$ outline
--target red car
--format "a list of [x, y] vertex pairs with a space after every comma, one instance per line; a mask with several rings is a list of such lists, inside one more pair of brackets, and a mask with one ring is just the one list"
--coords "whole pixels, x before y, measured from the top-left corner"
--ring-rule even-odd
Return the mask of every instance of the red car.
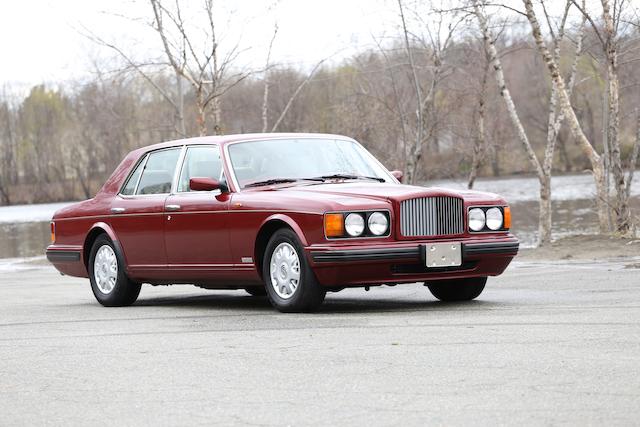
[[282, 312], [310, 311], [320, 306], [327, 292], [346, 288], [424, 282], [434, 296], [443, 301], [473, 300], [482, 292], [488, 276], [500, 275], [518, 252], [519, 242], [509, 231], [512, 216], [505, 200], [494, 194], [402, 185], [400, 172], [390, 172], [357, 142], [345, 136], [318, 134], [251, 134], [186, 139], [158, 144], [133, 151], [120, 164], [95, 197], [57, 211], [51, 222], [52, 243], [47, 249], [47, 259], [63, 274], [89, 278], [95, 298], [104, 306], [124, 306], [136, 302], [142, 283], [155, 285], [190, 284], [209, 289], [244, 289], [252, 295], [267, 295], [272, 304]]

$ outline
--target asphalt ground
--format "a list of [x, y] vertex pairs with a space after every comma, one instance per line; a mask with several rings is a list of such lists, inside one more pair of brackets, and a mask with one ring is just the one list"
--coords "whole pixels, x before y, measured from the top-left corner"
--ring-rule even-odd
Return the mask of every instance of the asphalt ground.
[[440, 304], [420, 284], [345, 291], [329, 295], [320, 312], [312, 314], [279, 314], [262, 298], [251, 297], [242, 291], [208, 291], [188, 286], [143, 287], [138, 303], [128, 308], [103, 308], [95, 302], [87, 280], [63, 277], [47, 266], [0, 272], [0, 425], [332, 425], [639, 425], [640, 417], [640, 265], [622, 261], [596, 264], [589, 262], [517, 262], [501, 277], [491, 279], [479, 300], [461, 304]]

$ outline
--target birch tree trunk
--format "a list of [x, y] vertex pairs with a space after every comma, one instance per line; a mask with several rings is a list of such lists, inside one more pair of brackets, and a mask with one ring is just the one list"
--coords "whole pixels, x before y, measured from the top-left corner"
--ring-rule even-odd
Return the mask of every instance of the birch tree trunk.
[[266, 62], [265, 66], [264, 83], [263, 93], [262, 112], [262, 133], [266, 133], [268, 130], [268, 112], [270, 83], [270, 62], [273, 44], [277, 35], [278, 30], [278, 26], [276, 23], [274, 26], [274, 31], [268, 48]]
[[607, 62], [608, 89], [607, 93], [608, 103], [608, 119], [607, 138], [610, 151], [609, 155], [616, 193], [615, 211], [616, 215], [616, 231], [623, 235], [628, 235], [631, 229], [631, 214], [629, 204], [629, 196], [626, 190], [624, 170], [622, 166], [619, 133], [619, 89], [617, 55], [617, 39], [614, 21], [611, 15], [609, 1], [602, 0], [604, 28], [606, 36], [606, 42], [605, 51]]
[[[626, 191], [627, 195], [630, 195], [630, 190], [636, 166], [640, 153], [640, 109], [636, 108], [636, 134], [635, 141], [630, 160], [629, 165], [627, 176], [626, 185]], [[633, 223], [632, 226], [633, 229]]]
[[[563, 110], [558, 108], [558, 92], [556, 84], [552, 80], [549, 102], [549, 113], [547, 131], [547, 138], [542, 168], [543, 176], [539, 179], [540, 183], [539, 230], [539, 242], [540, 246], [550, 243], [552, 239], [552, 214], [551, 181], [553, 161], [556, 144], [562, 123], [565, 115]], [[581, 55], [586, 20], [583, 16], [581, 24], [576, 35], [577, 39], [574, 58], [570, 70], [567, 90], [569, 95], [572, 93], [577, 72], [578, 62]], [[572, 0], [566, 0], [563, 18], [556, 34], [551, 30], [554, 45], [553, 58], [556, 62], [560, 60], [560, 51], [568, 15]]]
[[398, 4], [399, 8], [403, 31], [403, 35], [405, 46], [407, 52], [416, 98], [416, 118], [417, 126], [415, 139], [415, 143], [410, 146], [406, 164], [407, 180], [407, 184], [415, 184], [417, 172], [417, 168], [422, 156], [423, 128], [423, 108], [422, 93], [416, 67], [408, 35], [402, 0], [398, 0]]
[[584, 133], [571, 103], [564, 80], [560, 73], [559, 68], [548, 49], [544, 41], [541, 31], [540, 26], [535, 14], [531, 0], [523, 0], [525, 6], [527, 18], [531, 27], [536, 46], [540, 53], [544, 62], [548, 69], [552, 80], [556, 87], [561, 107], [565, 115], [572, 133], [577, 141], [581, 149], [590, 161], [591, 166], [596, 189], [596, 203], [598, 214], [600, 232], [604, 233], [608, 232], [607, 221], [607, 196], [604, 175], [604, 167], [601, 158]]
[[204, 104], [203, 93], [202, 95], [202, 90], [196, 90], [196, 94], [197, 116], [196, 121], [197, 121], [199, 136], [207, 136], [206, 112], [206, 108]]
[[179, 134], [179, 137], [184, 138], [186, 135], [186, 130], [184, 116], [184, 91], [182, 77], [177, 73], [175, 73], [177, 94], [176, 104], [175, 108], [176, 114], [176, 129]]
[[[505, 102], [511, 122], [515, 128], [529, 160], [534, 169], [540, 185], [539, 202], [539, 217], [538, 244], [543, 245], [551, 242], [552, 221], [550, 176], [551, 178], [551, 169], [550, 165], [546, 174], [532, 147], [518, 114], [506, 82], [503, 70], [491, 32], [489, 29], [487, 19], [479, 4], [478, 0], [474, 0], [474, 11], [479, 23], [485, 44], [485, 48], [499, 88], [501, 95]], [[547, 151], [553, 155], [554, 144], [547, 145]], [[555, 97], [552, 91], [552, 100], [555, 104]]]
[[478, 104], [476, 124], [476, 136], [474, 140], [473, 156], [467, 185], [468, 189], [472, 189], [477, 176], [477, 172], [483, 159], [486, 148], [485, 120], [486, 100], [486, 89], [489, 69], [489, 63], [485, 64], [481, 82], [480, 91], [478, 97]]

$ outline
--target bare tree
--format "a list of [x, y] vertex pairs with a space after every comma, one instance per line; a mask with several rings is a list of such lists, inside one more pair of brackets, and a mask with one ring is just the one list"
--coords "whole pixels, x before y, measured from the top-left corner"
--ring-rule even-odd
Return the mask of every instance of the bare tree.
[[630, 159], [628, 169], [626, 183], [626, 188], [625, 190], [627, 195], [631, 195], [631, 185], [638, 160], [640, 153], [640, 108], [636, 108], [636, 133], [635, 140]]
[[301, 81], [292, 94], [289, 98], [285, 106], [277, 119], [271, 129], [271, 132], [276, 132], [276, 131], [297, 97], [305, 86], [311, 81], [316, 73], [320, 68], [322, 64], [326, 61], [326, 57], [318, 62], [304, 80]]
[[[402, 0], [398, 0], [398, 5], [402, 27], [402, 38], [409, 63], [409, 71], [411, 83], [414, 89], [415, 101], [415, 135], [412, 142], [408, 143], [405, 168], [406, 172], [406, 182], [412, 184], [416, 182], [422, 157], [424, 143], [431, 141], [434, 150], [438, 151], [438, 129], [436, 125], [437, 112], [436, 103], [436, 96], [439, 84], [445, 78], [443, 57], [451, 42], [455, 32], [462, 19], [455, 19], [446, 26], [444, 22], [445, 13], [438, 10], [432, 10], [430, 16], [438, 17], [433, 24], [418, 17], [427, 34], [426, 38], [417, 38], [418, 43], [430, 54], [431, 66], [431, 75], [427, 85], [428, 89], [422, 87], [421, 78], [412, 43], [409, 38], [410, 34], [407, 23], [405, 11]], [[430, 28], [431, 24], [435, 28]]]
[[[113, 43], [107, 41], [84, 26], [81, 34], [95, 43], [108, 48], [117, 53], [125, 62], [128, 69], [132, 70], [140, 76], [174, 109], [174, 128], [176, 136], [183, 137], [187, 136], [185, 124], [183, 78], [181, 74], [174, 71], [175, 81], [175, 94], [166, 88], [157, 83], [156, 79], [148, 67], [156, 67], [161, 64], [147, 62], [141, 63], [135, 60], [122, 49]], [[100, 80], [101, 67], [95, 66], [99, 78]]]
[[483, 57], [484, 61], [482, 75], [480, 82], [480, 87], [477, 96], [477, 107], [474, 113], [476, 117], [474, 121], [475, 129], [475, 133], [472, 157], [472, 161], [468, 178], [467, 185], [468, 189], [472, 189], [477, 177], [478, 170], [483, 160], [487, 150], [485, 122], [487, 95], [487, 87], [490, 62], [486, 49]]
[[620, 46], [619, 28], [623, 17], [623, 10], [626, 4], [625, 0], [614, 1], [613, 6], [609, 0], [601, 0], [602, 10], [603, 31], [601, 32], [593, 17], [588, 12], [585, 4], [577, 5], [576, 0], [572, 0], [586, 19], [590, 22], [599, 42], [606, 61], [606, 79], [607, 83], [605, 95], [607, 108], [605, 114], [606, 121], [605, 140], [605, 154], [608, 158], [616, 192], [614, 208], [616, 221], [615, 228], [617, 232], [623, 235], [628, 235], [632, 232], [631, 213], [629, 203], [629, 198], [621, 156], [620, 127], [620, 94], [618, 73], [619, 69], [618, 59]]
[[13, 183], [15, 183], [15, 177], [11, 174], [15, 167], [14, 151], [15, 141], [15, 129], [14, 118], [9, 104], [5, 99], [0, 104], [0, 202], [7, 205], [11, 203], [11, 188]]
[[596, 201], [600, 230], [604, 233], [608, 232], [608, 195], [606, 191], [604, 166], [602, 158], [584, 133], [570, 99], [567, 86], [557, 63], [546, 44], [538, 21], [531, 0], [523, 0], [526, 11], [526, 16], [530, 24], [536, 46], [549, 72], [552, 81], [555, 86], [560, 106], [563, 110], [571, 131], [585, 155], [590, 161], [596, 189]]
[[[204, 10], [207, 20], [207, 26], [204, 30], [203, 40], [193, 37], [188, 31], [183, 15], [180, 2], [176, 1], [175, 6], [171, 9], [165, 6], [161, 0], [150, 0], [154, 18], [154, 27], [160, 37], [165, 55], [169, 64], [176, 74], [184, 78], [191, 86], [194, 92], [197, 111], [197, 121], [198, 131], [201, 136], [208, 134], [207, 117], [211, 116], [213, 120], [213, 130], [217, 133], [222, 133], [221, 112], [221, 97], [230, 89], [245, 79], [250, 74], [246, 72], [237, 72], [232, 74], [231, 67], [238, 54], [238, 46], [233, 47], [226, 55], [220, 56], [219, 45], [214, 17], [214, 0], [204, 0]], [[177, 39], [171, 38], [174, 33]]]
[[263, 98], [262, 107], [262, 132], [266, 133], [268, 129], [268, 106], [270, 83], [270, 70], [271, 66], [270, 61], [272, 49], [275, 40], [277, 35], [278, 29], [277, 22], [274, 26], [274, 30], [268, 49], [265, 67], [264, 82]]
[[[552, 167], [556, 141], [564, 115], [562, 110], [558, 111], [557, 106], [558, 87], [556, 81], [552, 82], [549, 104], [549, 115], [547, 133], [547, 138], [543, 162], [541, 163], [537, 156], [521, 121], [506, 82], [501, 62], [496, 49], [494, 40], [488, 25], [487, 17], [479, 0], [473, 0], [474, 12], [478, 20], [485, 42], [486, 49], [499, 87], [500, 93], [504, 100], [510, 117], [529, 160], [536, 173], [540, 185], [539, 200], [539, 230], [538, 241], [541, 246], [551, 242], [552, 222], [551, 195], [551, 183]], [[560, 57], [560, 47], [564, 37], [566, 23], [571, 3], [571, 0], [567, 0], [557, 34], [554, 30], [549, 15], [545, 12], [553, 40], [553, 60], [558, 61]], [[584, 24], [584, 19], [577, 36], [576, 50], [569, 78], [569, 88], [564, 92], [570, 92], [574, 81], [577, 68], [578, 59], [582, 50], [582, 31]]]

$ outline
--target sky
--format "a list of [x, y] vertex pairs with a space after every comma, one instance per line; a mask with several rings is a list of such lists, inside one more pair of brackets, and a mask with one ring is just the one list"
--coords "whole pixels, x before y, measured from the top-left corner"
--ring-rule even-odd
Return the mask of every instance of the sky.
[[[4, 59], [0, 68], [0, 84], [36, 84], [42, 82], [59, 82], [87, 76], [95, 67], [95, 63], [107, 63], [116, 54], [90, 40], [86, 35], [92, 33], [123, 48], [128, 54], [137, 58], [160, 55], [158, 37], [149, 26], [151, 19], [151, 8], [146, 0], [70, 0], [62, 1], [40, 0], [5, 1], [0, 16], [0, 50]], [[393, 3], [382, 0], [332, 0], [312, 1], [290, 0], [238, 0], [221, 2], [219, 23], [222, 49], [238, 45], [242, 52], [239, 58], [240, 63], [259, 66], [264, 64], [267, 49], [276, 21], [279, 28], [272, 55], [273, 61], [307, 67], [328, 56], [339, 57], [373, 44], [372, 33], [379, 37], [395, 28]], [[199, 13], [200, 1], [185, 2], [194, 14]]]
[[[117, 54], [91, 40], [86, 36], [92, 34], [120, 47], [130, 56], [138, 60], [161, 57], [159, 37], [151, 28], [151, 8], [147, 0], [21, 0], [3, 2], [0, 18], [0, 54], [3, 59], [0, 68], [0, 89], [9, 87], [24, 92], [32, 85], [42, 83], [56, 84], [91, 77], [98, 63], [102, 70], [118, 69]], [[272, 53], [273, 62], [309, 69], [320, 60], [328, 57], [335, 62], [355, 52], [375, 47], [375, 40], [384, 41], [399, 34], [400, 24], [396, 0], [217, 0], [217, 18], [222, 53], [236, 45], [241, 50], [236, 66], [258, 69], [264, 66], [268, 46], [276, 22], [279, 29]], [[202, 0], [181, 0], [186, 7], [186, 20], [192, 24], [202, 17]], [[451, 0], [403, 0], [409, 9], [417, 4], [443, 3]], [[551, 8], [561, 9], [564, 2], [557, 0], [548, 0]], [[521, 9], [522, 2], [515, 0], [505, 0]]]

